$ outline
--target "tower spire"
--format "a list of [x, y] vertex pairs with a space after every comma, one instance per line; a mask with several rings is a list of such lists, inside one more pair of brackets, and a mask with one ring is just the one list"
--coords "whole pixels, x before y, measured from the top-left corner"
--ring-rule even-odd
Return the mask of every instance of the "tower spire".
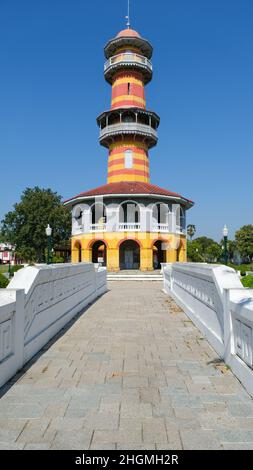
[[126, 24], [128, 29], [130, 29], [130, 0], [128, 0], [128, 9], [127, 13], [128, 13], [126, 17], [125, 17], [127, 21], [127, 22]]

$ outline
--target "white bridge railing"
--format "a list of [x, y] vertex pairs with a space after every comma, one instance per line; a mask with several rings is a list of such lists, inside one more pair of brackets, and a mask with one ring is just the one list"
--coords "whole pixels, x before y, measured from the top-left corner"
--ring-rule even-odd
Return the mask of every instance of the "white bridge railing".
[[106, 268], [94, 269], [93, 263], [79, 263], [77, 264], [61, 264], [46, 266], [30, 266], [17, 272], [7, 289], [0, 289], [0, 387], [8, 380], [58, 332], [77, 314], [83, 310], [87, 305], [107, 290]]
[[244, 288], [241, 283], [235, 271], [227, 266], [192, 263], [176, 263], [172, 264], [163, 264], [164, 290], [182, 307], [185, 312], [202, 332], [216, 351], [220, 355], [251, 394], [253, 395], [253, 290]]

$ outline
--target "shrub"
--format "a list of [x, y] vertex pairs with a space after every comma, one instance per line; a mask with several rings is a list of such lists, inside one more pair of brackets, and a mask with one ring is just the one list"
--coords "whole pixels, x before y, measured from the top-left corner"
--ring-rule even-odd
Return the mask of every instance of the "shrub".
[[11, 270], [12, 272], [16, 272], [23, 268], [25, 266], [23, 265], [13, 265], [12, 267], [11, 265]]
[[244, 277], [241, 281], [244, 287], [253, 288], [253, 275], [248, 275]]
[[64, 263], [64, 258], [60, 256], [53, 256], [53, 258], [52, 262], [55, 263]]
[[0, 272], [0, 288], [6, 288], [9, 283], [8, 279], [2, 274]]

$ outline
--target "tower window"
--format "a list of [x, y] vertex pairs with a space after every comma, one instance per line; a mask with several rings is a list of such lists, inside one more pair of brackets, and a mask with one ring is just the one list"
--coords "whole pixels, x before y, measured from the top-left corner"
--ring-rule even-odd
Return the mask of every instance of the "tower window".
[[125, 151], [125, 168], [128, 168], [129, 169], [133, 167], [133, 154], [132, 149], [131, 151], [130, 149]]
[[128, 82], [128, 95], [130, 95], [131, 85], [132, 84]]

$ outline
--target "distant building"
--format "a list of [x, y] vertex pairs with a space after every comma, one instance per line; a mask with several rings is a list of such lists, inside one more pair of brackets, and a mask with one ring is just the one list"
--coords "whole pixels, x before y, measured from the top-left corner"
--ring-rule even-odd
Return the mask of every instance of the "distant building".
[[15, 246], [9, 243], [0, 243], [0, 264], [10, 264], [8, 263], [14, 264], [15, 262]]

